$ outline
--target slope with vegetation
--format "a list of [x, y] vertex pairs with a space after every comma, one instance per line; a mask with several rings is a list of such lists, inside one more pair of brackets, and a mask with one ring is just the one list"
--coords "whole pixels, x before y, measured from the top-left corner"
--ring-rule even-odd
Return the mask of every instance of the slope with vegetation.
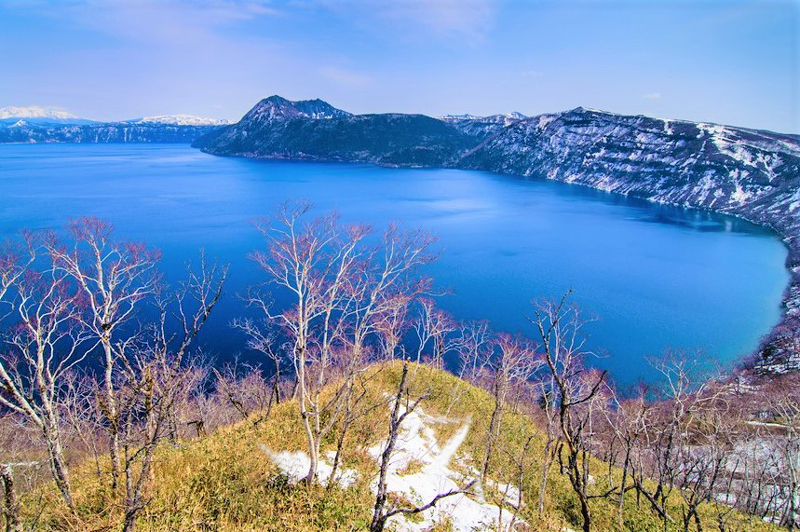
[[[401, 373], [400, 362], [368, 367], [362, 374], [364, 401], [377, 407], [365, 410], [349, 436], [341, 467], [355, 472], [353, 483], [342, 489], [337, 483], [309, 485], [294, 481], [266, 454], [264, 448], [302, 453], [306, 450], [303, 434], [295, 429], [300, 423], [297, 400], [282, 401], [265, 419], [258, 413], [205, 437], [159, 447], [154, 464], [146, 507], [138, 518], [142, 530], [262, 530], [267, 531], [366, 530], [370, 526], [375, 498], [372, 486], [379, 465], [367, 450], [386, 441], [390, 405], [386, 396], [396, 391]], [[515, 530], [562, 530], [581, 527], [579, 509], [568, 480], [553, 463], [542, 510], [538, 510], [541, 470], [547, 459], [545, 452], [546, 435], [524, 413], [511, 411], [504, 417], [498, 452], [491, 465], [492, 482], [480, 493], [475, 488], [465, 497], [498, 507], [502, 527], [516, 522]], [[444, 443], [469, 421], [467, 436], [449, 465], [463, 476], [462, 485], [475, 476], [486, 448], [486, 435], [494, 406], [493, 395], [430, 365], [411, 366], [408, 392], [413, 399], [425, 395], [419, 406], [429, 418], [437, 440]], [[62, 509], [55, 491], [33, 492], [24, 501], [23, 522], [36, 521], [40, 530], [111, 529], [123, 518], [116, 502], [86, 465], [76, 470], [75, 495], [78, 512], [74, 517]], [[591, 502], [595, 530], [662, 530], [662, 521], [632, 494], [623, 500], [621, 528], [616, 498], [598, 498]], [[714, 530], [723, 515], [727, 530], [770, 530], [774, 527], [712, 503], [701, 504], [700, 519]], [[389, 523], [399, 529], [411, 530], [424, 519], [435, 523], [434, 530], [448, 530], [460, 510], [458, 502], [453, 507], [454, 514], [430, 511], [423, 517], [399, 516]], [[621, 471], [598, 462], [591, 464], [596, 476], [592, 489], [601, 492], [621, 482]], [[678, 493], [671, 493], [666, 504], [669, 514], [679, 521], [683, 502]], [[408, 475], [420, 481], [432, 481], [415, 474], [413, 462], [396, 476]], [[412, 492], [395, 493], [400, 502], [418, 504]], [[681, 530], [682, 524], [667, 522], [667, 530]], [[325, 444], [327, 450], [336, 450], [333, 438]], [[525, 468], [519, 472], [519, 459], [525, 459]], [[486, 531], [498, 523], [486, 523]]]

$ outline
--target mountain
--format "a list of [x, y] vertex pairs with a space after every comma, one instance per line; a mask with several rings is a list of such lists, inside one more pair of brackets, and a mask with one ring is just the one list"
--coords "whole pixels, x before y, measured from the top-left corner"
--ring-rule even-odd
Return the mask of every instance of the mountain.
[[66, 112], [50, 108], [36, 106], [22, 107], [11, 107], [0, 108], [0, 127], [7, 125], [13, 125], [17, 126], [28, 125], [45, 125], [88, 124], [95, 123], [95, 121], [81, 118]]
[[788, 264], [792, 279], [784, 300], [785, 310], [783, 320], [764, 341], [757, 364], [763, 371], [778, 372], [800, 367], [800, 136], [715, 124], [620, 115], [581, 107], [569, 111], [529, 117], [517, 114], [488, 116], [450, 115], [437, 119], [419, 115], [352, 115], [317, 100], [296, 103], [274, 96], [259, 102], [239, 123], [215, 131], [198, 139], [194, 145], [211, 154], [280, 159], [335, 161], [404, 166], [429, 166], [474, 169], [581, 184], [609, 192], [639, 197], [658, 202], [712, 210], [737, 216], [770, 228], [780, 234], [790, 249]]
[[474, 145], [476, 141], [455, 127], [443, 121], [422, 115], [387, 114], [354, 115], [335, 108], [320, 100], [313, 100], [292, 102], [276, 95], [258, 102], [239, 122], [198, 139], [193, 145], [213, 154], [279, 159], [373, 163], [394, 166], [443, 166], [454, 156]]
[[220, 126], [232, 123], [229, 119], [217, 119], [185, 114], [177, 114], [175, 115], [163, 115], [147, 117], [124, 121], [124, 123], [131, 124], [157, 124], [166, 125], [189, 126]]
[[229, 124], [229, 121], [183, 114], [155, 116], [117, 122], [102, 122], [80, 118], [66, 112], [49, 108], [34, 106], [30, 107], [7, 107], [0, 109], [0, 143], [190, 143], [197, 138], [221, 126]]

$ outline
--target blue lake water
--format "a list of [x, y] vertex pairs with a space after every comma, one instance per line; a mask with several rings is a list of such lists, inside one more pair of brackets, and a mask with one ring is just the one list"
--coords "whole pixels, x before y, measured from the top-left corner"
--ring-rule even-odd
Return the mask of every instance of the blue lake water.
[[260, 277], [245, 255], [262, 244], [251, 223], [285, 199], [308, 198], [322, 210], [336, 208], [347, 221], [364, 221], [383, 228], [390, 220], [433, 231], [439, 238], [440, 260], [428, 270], [439, 286], [454, 291], [439, 302], [459, 319], [489, 319], [496, 330], [533, 333], [526, 321], [532, 298], [556, 297], [572, 286], [577, 304], [599, 320], [586, 327], [591, 348], [604, 356], [595, 360], [622, 385], [656, 378], [644, 357], [660, 355], [666, 348], [703, 349], [705, 361], [727, 364], [749, 353], [779, 317], [781, 295], [789, 279], [784, 267], [786, 249], [774, 235], [743, 221], [698, 211], [661, 206], [572, 185], [471, 171], [379, 168], [371, 166], [272, 162], [216, 157], [180, 145], [0, 145], [0, 236], [10, 236], [22, 228], [58, 227], [78, 216], [93, 215], [112, 221], [121, 237], [145, 241], [164, 250], [164, 269], [171, 275], [202, 248], [232, 266], [226, 299], [202, 339], [208, 351], [222, 359], [243, 349], [241, 337], [227, 326], [230, 319], [243, 311], [235, 294]]

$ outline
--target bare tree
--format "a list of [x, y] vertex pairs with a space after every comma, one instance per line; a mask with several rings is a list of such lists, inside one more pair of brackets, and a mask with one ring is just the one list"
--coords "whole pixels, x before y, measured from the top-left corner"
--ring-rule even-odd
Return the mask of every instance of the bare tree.
[[37, 428], [47, 447], [51, 472], [64, 501], [71, 510], [74, 506], [63, 446], [61, 416], [59, 405], [62, 388], [71, 370], [87, 356], [85, 348], [87, 337], [80, 320], [83, 304], [70, 278], [43, 258], [38, 267], [15, 277], [12, 282], [16, 300], [14, 313], [17, 324], [8, 331], [5, 340], [9, 348], [0, 353], [0, 405], [21, 416]]
[[616, 402], [614, 409], [606, 409], [604, 413], [607, 421], [607, 427], [621, 447], [621, 460], [617, 460], [617, 465], [621, 467], [622, 473], [617, 495], [617, 504], [618, 526], [622, 529], [624, 521], [624, 516], [623, 512], [625, 495], [630, 488], [628, 484], [634, 464], [642, 434], [642, 425], [646, 422], [649, 405], [645, 398], [644, 390], [636, 395], [621, 401], [615, 394], [612, 399]]
[[484, 488], [487, 482], [496, 439], [499, 437], [503, 414], [506, 407], [507, 397], [511, 389], [516, 385], [527, 382], [536, 370], [541, 362], [540, 358], [536, 355], [534, 346], [524, 338], [516, 337], [506, 334], [501, 334], [492, 342], [497, 355], [488, 363], [493, 371], [492, 393], [494, 400], [494, 406], [490, 421], [488, 430], [486, 447], [481, 469], [481, 484]]
[[265, 379], [260, 368], [234, 362], [219, 370], [215, 368], [212, 369], [215, 379], [216, 392], [224, 403], [229, 404], [235, 411], [240, 419], [245, 420], [256, 411], [261, 413], [254, 421], [254, 425], [269, 417], [273, 405], [280, 401], [280, 366], [278, 361], [274, 374], [269, 379]]
[[[365, 241], [371, 230], [363, 225], [341, 226], [336, 215], [330, 214], [308, 221], [309, 203], [290, 203], [284, 205], [273, 220], [263, 223], [259, 228], [267, 242], [267, 250], [250, 255], [264, 271], [273, 286], [289, 295], [292, 303], [283, 309], [272, 310], [267, 296], [249, 296], [249, 300], [263, 311], [267, 320], [281, 328], [291, 339], [291, 357], [298, 387], [298, 400], [310, 457], [310, 466], [306, 481], [312, 483], [316, 477], [322, 440], [333, 428], [347, 409], [353, 390], [353, 377], [366, 361], [368, 341], [385, 323], [387, 315], [397, 311], [398, 300], [413, 297], [427, 285], [414, 277], [416, 268], [432, 259], [427, 251], [433, 240], [419, 232], [404, 232], [393, 226], [386, 231], [381, 246], [368, 246]], [[323, 390], [332, 382], [337, 382], [332, 393], [323, 397]], [[348, 424], [344, 422], [341, 429], [346, 431]]]
[[588, 371], [586, 360], [591, 353], [584, 349], [585, 340], [580, 334], [584, 323], [577, 308], [567, 305], [569, 291], [559, 302], [543, 302], [535, 307], [534, 318], [528, 318], [539, 333], [546, 368], [554, 386], [548, 391], [558, 413], [558, 425], [560, 440], [558, 444], [557, 456], [562, 468], [567, 474], [572, 488], [579, 501], [584, 532], [591, 531], [590, 500], [609, 493], [590, 495], [589, 481], [588, 428], [591, 417], [591, 409], [586, 407], [597, 397], [605, 378], [605, 372]]
[[150, 474], [154, 451], [161, 440], [171, 436], [173, 428], [170, 422], [174, 418], [176, 405], [186, 393], [201, 382], [197, 377], [197, 367], [186, 361], [186, 356], [222, 295], [222, 289], [227, 276], [227, 267], [209, 265], [202, 255], [198, 268], [188, 267], [188, 279], [173, 292], [157, 290], [158, 319], [137, 336], [135, 342], [126, 343], [126, 350], [121, 353], [122, 384], [119, 389], [120, 439], [122, 453], [125, 494], [123, 503], [124, 515], [123, 531], [130, 532], [134, 530], [137, 516], [147, 504], [144, 489]]
[[793, 379], [785, 379], [773, 392], [769, 402], [770, 407], [776, 419], [781, 426], [781, 434], [774, 440], [781, 470], [783, 471], [781, 498], [785, 501], [781, 524], [791, 530], [795, 530], [800, 524], [800, 393]]
[[88, 307], [82, 318], [83, 324], [91, 333], [102, 351], [103, 383], [100, 407], [106, 421], [105, 425], [109, 436], [109, 447], [112, 469], [112, 488], [118, 485], [121, 467], [119, 450], [120, 422], [117, 404], [115, 377], [118, 363], [128, 345], [133, 339], [130, 331], [124, 331], [125, 326], [145, 302], [146, 298], [153, 295], [158, 282], [156, 266], [161, 254], [140, 244], [119, 242], [113, 239], [113, 229], [110, 224], [96, 218], [83, 218], [68, 225], [74, 245], [65, 248], [54, 241], [47, 247], [57, 271], [70, 276], [77, 284]]
[[441, 368], [444, 355], [449, 351], [451, 346], [448, 342], [449, 335], [457, 330], [457, 324], [448, 313], [436, 307], [432, 299], [421, 299], [420, 304], [419, 315], [414, 324], [417, 340], [417, 348], [416, 363], [421, 362], [426, 348], [431, 345], [430, 363], [433, 367]]

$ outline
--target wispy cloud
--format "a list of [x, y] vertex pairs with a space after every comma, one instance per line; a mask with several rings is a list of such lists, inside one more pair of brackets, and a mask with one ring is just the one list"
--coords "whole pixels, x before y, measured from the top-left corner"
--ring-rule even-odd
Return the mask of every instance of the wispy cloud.
[[372, 83], [372, 78], [366, 74], [342, 68], [329, 66], [320, 69], [319, 73], [328, 80], [333, 82], [338, 85], [353, 88], [359, 88], [367, 86]]
[[644, 99], [653, 100], [658, 100], [662, 98], [662, 94], [659, 92], [650, 92], [652, 93], [647, 93], [642, 95], [643, 100]]

